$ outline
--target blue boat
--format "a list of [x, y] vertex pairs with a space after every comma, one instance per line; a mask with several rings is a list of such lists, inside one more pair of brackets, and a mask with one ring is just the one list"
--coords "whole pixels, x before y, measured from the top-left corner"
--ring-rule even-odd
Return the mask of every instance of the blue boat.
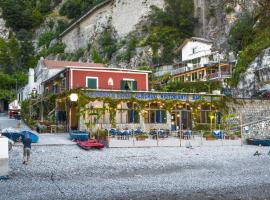
[[21, 134], [23, 139], [24, 137], [25, 139], [26, 135], [30, 135], [29, 136], [32, 141], [32, 143], [37, 143], [39, 139], [38, 134], [33, 131], [27, 130], [26, 131], [22, 131]]
[[88, 133], [86, 131], [70, 130], [69, 132], [71, 140], [83, 141], [87, 141], [89, 139], [88, 137]]
[[251, 139], [247, 139], [247, 143], [251, 145], [253, 145], [260, 146], [258, 145], [265, 146], [270, 146], [270, 139], [253, 139], [249, 138]]
[[25, 136], [28, 134], [29, 135], [31, 140], [32, 140], [32, 143], [37, 143], [39, 139], [38, 134], [34, 132], [29, 130], [22, 131], [18, 131], [12, 130], [14, 131], [7, 131], [2, 133], [2, 135], [14, 141], [14, 142], [18, 142], [20, 141], [20, 137], [25, 138]]
[[20, 132], [5, 132], [1, 134], [6, 137], [15, 142], [18, 142], [20, 138], [21, 134]]

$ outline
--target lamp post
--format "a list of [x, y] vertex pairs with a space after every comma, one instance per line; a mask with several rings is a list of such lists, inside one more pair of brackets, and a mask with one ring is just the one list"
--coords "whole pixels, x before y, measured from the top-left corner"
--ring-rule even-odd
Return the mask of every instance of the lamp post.
[[212, 135], [212, 122], [214, 118], [214, 115], [211, 115], [210, 118], [210, 129]]

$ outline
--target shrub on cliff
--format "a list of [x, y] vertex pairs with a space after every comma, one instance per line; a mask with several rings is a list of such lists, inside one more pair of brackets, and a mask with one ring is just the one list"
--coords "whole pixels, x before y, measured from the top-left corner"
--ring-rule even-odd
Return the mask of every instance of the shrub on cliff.
[[[159, 64], [168, 63], [172, 62], [172, 61], [175, 56], [174, 51], [177, 46], [185, 39], [189, 37], [193, 36], [194, 28], [196, 24], [196, 20], [194, 17], [194, 5], [193, 1], [187, 0], [165, 0], [165, 9], [162, 9], [155, 6], [151, 6], [151, 11], [148, 17], [150, 24], [148, 28], [149, 35], [144, 43], [151, 46], [153, 50], [154, 57], [160, 57]], [[162, 49], [160, 56], [158, 50]]]

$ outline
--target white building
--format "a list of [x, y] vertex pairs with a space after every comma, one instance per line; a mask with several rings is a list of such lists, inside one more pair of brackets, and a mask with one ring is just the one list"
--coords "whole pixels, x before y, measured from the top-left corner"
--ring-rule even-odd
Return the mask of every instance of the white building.
[[182, 59], [182, 63], [187, 67], [192, 69], [200, 67], [202, 67], [210, 62], [213, 58], [212, 45], [213, 45], [211, 41], [203, 38], [191, 37], [193, 38], [188, 39], [187, 38], [181, 46], [180, 46], [178, 50], [181, 50]]
[[171, 73], [174, 81], [187, 82], [201, 81], [214, 80], [223, 80], [227, 78], [231, 77], [232, 69], [232, 65], [224, 60], [223, 56], [216, 51], [213, 51], [212, 46], [213, 48], [213, 43], [209, 40], [203, 38], [193, 37], [189, 39], [186, 39], [182, 45], [178, 48], [178, 52], [181, 52], [181, 58], [182, 56], [181, 62], [174, 65], [174, 69]]
[[28, 74], [28, 84], [22, 88], [17, 92], [17, 100], [20, 102], [29, 98], [34, 90], [39, 94], [43, 94], [43, 88], [41, 83], [46, 80], [53, 76], [63, 69], [65, 67], [62, 65], [58, 65], [59, 61], [49, 60], [47, 60], [43, 58], [41, 58], [38, 63], [36, 68], [34, 69], [30, 68]]

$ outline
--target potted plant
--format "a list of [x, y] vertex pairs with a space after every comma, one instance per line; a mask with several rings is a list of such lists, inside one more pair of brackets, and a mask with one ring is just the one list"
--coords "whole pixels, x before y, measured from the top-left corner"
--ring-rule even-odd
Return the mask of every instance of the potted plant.
[[211, 132], [212, 131], [205, 131], [203, 135], [204, 138], [205, 136], [206, 140], [216, 140], [213, 136]]
[[141, 134], [135, 136], [137, 141], [143, 141], [147, 139], [148, 137], [149, 136], [145, 133]]
[[109, 146], [108, 135], [108, 131], [106, 130], [97, 130], [96, 134], [95, 134], [97, 139], [106, 147], [108, 148]]

